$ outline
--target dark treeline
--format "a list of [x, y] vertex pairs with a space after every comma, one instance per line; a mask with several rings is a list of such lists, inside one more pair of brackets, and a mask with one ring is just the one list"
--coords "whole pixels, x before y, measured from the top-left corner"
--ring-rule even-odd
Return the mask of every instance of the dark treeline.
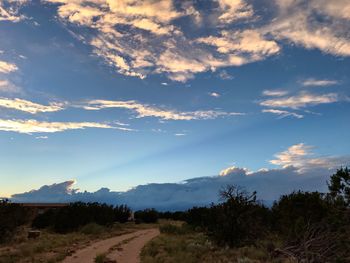
[[[317, 192], [294, 192], [288, 195], [284, 195], [269, 208], [256, 200], [256, 193], [249, 193], [236, 186], [227, 186], [219, 193], [223, 201], [219, 204], [213, 204], [209, 207], [195, 207], [187, 211], [174, 213], [168, 212], [158, 214], [162, 217], [176, 220], [181, 219], [194, 229], [204, 232], [214, 241], [221, 246], [238, 247], [249, 245], [257, 245], [262, 240], [267, 241], [271, 240], [269, 249], [274, 256], [282, 255], [294, 258], [299, 262], [350, 262], [350, 176], [348, 168], [341, 168], [331, 177], [328, 184], [329, 193], [324, 194]], [[275, 247], [276, 240], [281, 242], [283, 246]]]
[[57, 209], [51, 209], [42, 214], [38, 215], [32, 222], [32, 226], [39, 229], [51, 227], [55, 231], [59, 233], [65, 233], [74, 231], [87, 224], [94, 223], [105, 226], [111, 225], [115, 222], [126, 223], [131, 215], [131, 209], [124, 205], [114, 206], [105, 204], [76, 202], [64, 207]]

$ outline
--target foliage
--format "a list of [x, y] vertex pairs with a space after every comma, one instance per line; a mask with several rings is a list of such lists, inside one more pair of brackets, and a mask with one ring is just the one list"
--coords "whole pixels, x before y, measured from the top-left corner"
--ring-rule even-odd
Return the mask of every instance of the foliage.
[[301, 236], [309, 226], [324, 221], [331, 213], [331, 208], [327, 201], [323, 197], [323, 195], [317, 192], [303, 192], [299, 191], [297, 192], [292, 192], [291, 194], [282, 196], [279, 201], [274, 203], [272, 209], [274, 224], [274, 229], [279, 232], [279, 234], [289, 239], [296, 239]]
[[219, 193], [224, 202], [220, 204], [212, 206], [208, 208], [203, 207], [190, 209], [187, 215], [187, 223], [203, 230], [219, 245], [226, 245], [232, 247], [237, 247], [247, 245], [254, 244], [257, 239], [262, 237], [266, 233], [268, 226], [269, 214], [269, 210], [256, 201], [256, 193], [249, 194], [239, 187], [229, 185]]
[[194, 232], [193, 231], [191, 227], [185, 223], [180, 225], [172, 224], [173, 223], [169, 223], [161, 225], [160, 226], [159, 228], [161, 233], [171, 234], [176, 235], [182, 235], [190, 233]]
[[156, 223], [158, 220], [159, 216], [158, 212], [155, 209], [151, 208], [153, 209], [148, 209], [136, 211], [134, 214], [134, 217], [137, 222], [146, 223]]
[[143, 249], [141, 255], [141, 263], [175, 263], [179, 262], [184, 263], [206, 263], [219, 262], [223, 263], [264, 262], [282, 263], [282, 261], [276, 260], [270, 260], [265, 248], [262, 244], [257, 246], [249, 246], [245, 247], [228, 249], [214, 244], [207, 236], [199, 232], [188, 232], [190, 233], [178, 235], [180, 234], [163, 233], [147, 244]]
[[350, 204], [350, 172], [348, 168], [346, 167], [347, 168], [342, 168], [338, 169], [336, 173], [331, 176], [330, 181], [331, 182], [328, 182], [329, 193], [333, 200], [339, 203], [345, 203], [348, 207]]
[[33, 221], [32, 226], [40, 229], [41, 228], [51, 227], [57, 232], [61, 233], [65, 233], [75, 231], [81, 227], [90, 223], [94, 223], [100, 225], [106, 226], [111, 225], [115, 222], [126, 222], [129, 217], [130, 217], [131, 211], [127, 206], [118, 206], [114, 207], [110, 205], [105, 204], [93, 203], [87, 203], [77, 202], [71, 204], [68, 206], [53, 210], [49, 210], [42, 214], [37, 216]]
[[11, 237], [18, 227], [27, 223], [30, 219], [30, 211], [24, 207], [18, 204], [11, 203], [7, 200], [0, 200], [0, 243], [4, 242], [11, 238]]

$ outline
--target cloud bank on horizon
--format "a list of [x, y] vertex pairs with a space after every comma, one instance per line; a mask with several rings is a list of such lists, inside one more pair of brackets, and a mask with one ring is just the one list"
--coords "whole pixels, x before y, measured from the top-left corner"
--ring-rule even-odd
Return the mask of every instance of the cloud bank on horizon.
[[241, 168], [233, 166], [222, 170], [218, 176], [193, 178], [184, 181], [180, 183], [153, 183], [145, 185], [139, 185], [127, 191], [121, 192], [116, 192], [106, 188], [102, 188], [95, 192], [79, 191], [79, 189], [74, 188], [75, 180], [71, 180], [51, 185], [46, 185], [37, 190], [12, 195], [11, 199], [16, 202], [73, 202], [77, 201], [92, 202], [103, 202], [111, 204], [126, 204], [130, 206], [134, 209], [141, 209], [153, 207], [162, 210], [180, 210], [189, 208], [195, 206], [205, 206], [219, 201], [218, 191], [226, 185], [231, 184], [237, 185], [245, 187], [249, 191], [257, 191], [259, 199], [269, 205], [281, 195], [286, 194], [297, 190], [326, 192], [327, 188], [327, 181], [330, 175], [342, 166], [350, 163], [350, 156], [326, 156], [314, 157], [311, 151], [312, 147], [301, 143], [289, 147], [286, 151], [276, 154], [274, 159], [269, 162], [280, 167], [275, 169], [261, 169], [257, 171], [251, 171], [246, 168]]

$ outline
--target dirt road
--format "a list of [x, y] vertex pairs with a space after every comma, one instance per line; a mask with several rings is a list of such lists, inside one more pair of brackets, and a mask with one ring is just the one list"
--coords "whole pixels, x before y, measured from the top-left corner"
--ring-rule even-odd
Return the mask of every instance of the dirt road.
[[140, 230], [132, 233], [126, 234], [103, 240], [96, 242], [84, 248], [77, 251], [71, 256], [67, 257], [62, 263], [93, 263], [96, 256], [97, 255], [105, 253], [110, 260], [114, 260], [119, 263], [136, 263], [140, 262], [139, 257], [141, 250], [146, 243], [155, 237], [159, 234], [159, 229], [148, 229], [144, 230]]

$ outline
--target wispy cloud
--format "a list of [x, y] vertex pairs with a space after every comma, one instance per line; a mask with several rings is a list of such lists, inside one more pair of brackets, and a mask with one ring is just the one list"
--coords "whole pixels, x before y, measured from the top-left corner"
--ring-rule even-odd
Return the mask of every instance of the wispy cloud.
[[326, 104], [333, 103], [339, 101], [339, 96], [335, 93], [322, 94], [322, 95], [313, 94], [305, 92], [300, 92], [300, 93], [294, 96], [285, 97], [281, 97], [270, 99], [265, 100], [259, 103], [262, 106], [274, 108], [285, 108], [298, 109], [310, 106], [313, 106], [321, 104]]
[[18, 68], [15, 64], [8, 62], [0, 60], [0, 73], [2, 73], [7, 74], [18, 70]]
[[340, 83], [336, 80], [322, 79], [318, 79], [311, 78], [304, 80], [302, 83], [302, 85], [307, 87], [312, 86], [329, 86], [338, 84]]
[[51, 133], [60, 132], [68, 130], [72, 130], [90, 128], [116, 129], [123, 130], [128, 130], [127, 128], [115, 126], [108, 124], [92, 122], [51, 122], [39, 121], [31, 119], [27, 120], [17, 120], [19, 119], [10, 120], [0, 119], [0, 131], [8, 131], [27, 134], [38, 133]]
[[186, 134], [184, 133], [175, 133], [174, 135], [179, 137], [186, 136]]
[[292, 117], [294, 117], [300, 119], [304, 117], [303, 115], [293, 112], [283, 110], [271, 109], [263, 109], [262, 112], [264, 113], [268, 113], [275, 114], [279, 116], [279, 118]]
[[0, 92], [3, 93], [21, 93], [22, 91], [22, 89], [11, 82], [7, 80], [0, 80]]
[[[270, 32], [276, 39], [284, 39], [308, 49], [318, 49], [325, 53], [340, 56], [350, 56], [350, 39], [347, 33], [348, 29], [347, 22], [342, 23], [341, 19], [350, 20], [349, 15], [350, 5], [349, 1], [338, 1], [316, 0], [312, 0], [305, 2], [301, 0], [293, 1], [275, 1], [279, 9], [279, 15], [274, 21], [263, 29], [264, 32]], [[321, 20], [317, 19], [317, 15], [328, 17], [327, 24]]]
[[230, 80], [234, 79], [234, 76], [230, 75], [226, 70], [221, 70], [218, 75], [221, 79], [226, 80]]
[[87, 110], [99, 110], [109, 108], [118, 108], [127, 109], [133, 111], [137, 114], [136, 118], [149, 117], [154, 117], [165, 120], [191, 120], [210, 119], [214, 119], [219, 117], [239, 115], [245, 115], [242, 113], [232, 112], [216, 111], [212, 110], [206, 111], [199, 111], [183, 112], [172, 110], [164, 109], [152, 106], [146, 104], [142, 104], [132, 100], [130, 101], [120, 101], [98, 100], [88, 101], [86, 104], [79, 105], [76, 107], [81, 107]]
[[265, 96], [272, 96], [279, 97], [287, 95], [289, 92], [285, 90], [264, 90], [262, 94]]
[[253, 10], [252, 6], [248, 4], [245, 0], [217, 0], [217, 1], [222, 12], [218, 18], [220, 22], [225, 23], [223, 24], [231, 23], [237, 20], [242, 19], [249, 18], [253, 16]]
[[25, 18], [25, 16], [21, 14], [19, 14], [19, 10], [23, 4], [27, 3], [29, 1], [27, 0], [1, 0], [0, 3], [0, 21], [5, 21], [18, 22], [23, 19]]
[[17, 98], [13, 99], [5, 98], [1, 98], [0, 96], [0, 107], [4, 107], [6, 108], [13, 109], [29, 113], [34, 114], [42, 112], [53, 112], [60, 111], [64, 109], [64, 103], [59, 103], [53, 102], [48, 105], [44, 105], [25, 100]]

